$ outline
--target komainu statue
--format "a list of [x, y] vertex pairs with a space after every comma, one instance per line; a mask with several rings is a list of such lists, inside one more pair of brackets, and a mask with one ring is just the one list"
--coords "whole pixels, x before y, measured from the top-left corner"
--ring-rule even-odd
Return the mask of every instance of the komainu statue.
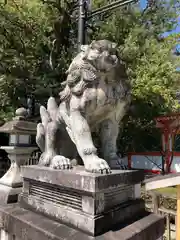
[[[118, 136], [120, 123], [130, 104], [131, 96], [131, 88], [126, 73], [125, 67], [118, 54], [116, 44], [106, 40], [93, 41], [90, 45], [85, 45], [81, 47], [81, 52], [74, 58], [67, 71], [67, 79], [63, 83], [64, 89], [60, 94], [60, 105], [58, 107], [54, 98], [50, 97], [47, 104], [47, 109], [41, 105], [40, 112], [42, 123], [38, 123], [36, 141], [42, 152], [39, 162], [39, 164], [57, 169], [66, 169], [71, 168], [71, 160], [80, 157], [84, 164], [86, 171], [105, 173], [110, 173], [111, 165], [112, 162], [119, 162], [120, 158], [117, 154], [116, 141]], [[98, 155], [97, 150], [93, 142], [92, 135], [93, 132], [97, 132], [101, 142], [101, 151], [102, 159]]]

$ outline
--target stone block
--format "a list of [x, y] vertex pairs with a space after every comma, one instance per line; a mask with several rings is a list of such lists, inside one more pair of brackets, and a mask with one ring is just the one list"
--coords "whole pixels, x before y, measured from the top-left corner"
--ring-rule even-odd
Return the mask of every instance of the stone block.
[[144, 203], [141, 199], [136, 199], [134, 185], [143, 180], [145, 174], [141, 171], [113, 170], [111, 174], [106, 175], [100, 174], [94, 174], [84, 171], [84, 168], [78, 167], [71, 170], [54, 170], [49, 168], [36, 166], [22, 166], [22, 174], [24, 181], [23, 190], [20, 196], [20, 203], [23, 207], [35, 210], [48, 216], [77, 228], [92, 235], [96, 235], [106, 230], [114, 224], [118, 222], [121, 222], [143, 211], [144, 211]]
[[20, 208], [18, 204], [11, 204], [13, 205], [0, 206], [0, 228], [6, 236], [9, 236], [8, 240], [9, 240], [12, 235], [14, 240], [34, 240], [38, 239], [49, 240], [110, 240], [154, 240], [161, 239], [164, 233], [165, 227], [165, 222], [163, 217], [154, 214], [144, 213], [144, 215], [140, 215], [130, 221], [123, 224], [117, 224], [105, 233], [94, 237], [75, 229], [47, 218], [39, 214], [33, 212], [26, 209]]
[[16, 188], [15, 188], [1, 184], [0, 185], [0, 202], [1, 204], [5, 204], [14, 203], [18, 201], [18, 196], [22, 191], [22, 187]]
[[133, 185], [139, 183], [144, 180], [144, 170], [112, 170], [112, 174], [100, 174], [90, 173], [85, 171], [83, 166], [74, 167], [72, 170], [57, 170], [44, 167], [36, 165], [32, 165], [30, 166], [22, 166], [21, 171], [22, 177], [35, 180], [40, 182], [49, 183], [55, 185], [63, 186], [71, 189], [93, 193], [101, 191], [115, 187], [124, 184]]

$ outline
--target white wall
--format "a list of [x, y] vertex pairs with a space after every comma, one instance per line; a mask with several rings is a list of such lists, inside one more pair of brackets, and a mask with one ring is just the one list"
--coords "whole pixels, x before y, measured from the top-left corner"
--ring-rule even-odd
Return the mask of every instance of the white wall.
[[173, 160], [171, 167], [171, 171], [175, 171], [179, 172], [180, 168], [179, 170], [180, 166], [180, 156], [175, 156], [174, 155]]
[[[139, 169], [154, 170], [161, 170], [162, 164], [162, 158], [161, 156], [157, 156], [141, 155], [132, 155], [131, 158], [131, 167], [135, 169]], [[173, 160], [171, 167], [171, 171], [180, 172], [180, 156], [175, 156], [174, 155]]]
[[134, 168], [140, 169], [155, 170], [160, 170], [162, 166], [162, 157], [160, 156], [151, 156], [145, 155], [147, 156], [143, 155], [145, 156], [139, 155], [132, 155], [131, 158], [131, 167]]

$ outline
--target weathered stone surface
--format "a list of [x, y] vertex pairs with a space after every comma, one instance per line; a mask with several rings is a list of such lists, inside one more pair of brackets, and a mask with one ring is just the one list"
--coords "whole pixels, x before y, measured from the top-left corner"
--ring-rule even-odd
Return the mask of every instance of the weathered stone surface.
[[141, 200], [136, 200], [127, 202], [119, 205], [115, 208], [105, 212], [96, 216], [90, 215], [80, 211], [70, 208], [66, 206], [57, 206], [49, 202], [49, 205], [47, 202], [29, 198], [20, 198], [20, 205], [27, 209], [34, 210], [45, 215], [46, 216], [64, 223], [69, 225], [89, 234], [94, 236], [103, 232], [107, 231], [110, 227], [118, 222], [123, 222], [139, 214], [144, 211], [144, 202]]
[[144, 170], [112, 170], [111, 174], [104, 175], [96, 173], [90, 173], [85, 171], [83, 167], [75, 167], [71, 170], [56, 170], [45, 167], [34, 165], [32, 166], [22, 166], [22, 174], [23, 178], [25, 178], [51, 184], [65, 187], [80, 191], [83, 191], [91, 193], [99, 192], [108, 189], [116, 187], [119, 185], [126, 184], [133, 185], [141, 182], [144, 178]]
[[18, 196], [21, 192], [22, 190], [21, 186], [20, 188], [14, 188], [0, 184], [0, 204], [3, 204], [14, 203], [18, 201]]
[[[128, 79], [125, 65], [119, 55], [117, 45], [109, 40], [94, 40], [91, 44], [83, 46], [80, 53], [73, 59], [67, 71], [67, 80], [62, 84], [64, 88], [60, 95], [60, 105], [58, 106], [54, 98], [50, 97], [47, 104], [47, 109], [41, 105], [40, 111], [41, 121], [37, 127], [37, 143], [42, 152], [39, 163], [44, 166], [49, 166], [56, 169], [66, 169], [71, 167], [71, 160], [75, 158], [79, 155], [87, 171], [91, 172], [110, 173], [110, 168], [115, 167], [121, 169], [127, 168], [117, 153], [116, 141], [118, 136], [120, 124], [129, 107], [131, 100], [131, 85]], [[101, 145], [99, 151], [96, 149], [93, 137], [93, 131], [99, 134]]]
[[33, 151], [37, 149], [37, 147], [29, 147], [11, 146], [2, 146], [0, 148], [5, 150], [8, 154], [8, 156], [11, 162], [11, 165], [7, 172], [6, 172], [2, 178], [0, 178], [0, 184], [14, 188], [17, 188], [22, 187], [23, 183], [22, 184], [21, 170], [21, 166], [27, 163], [27, 162]]
[[31, 209], [62, 222], [71, 225], [92, 235], [95, 235], [106, 230], [114, 224], [128, 219], [144, 210], [144, 201], [139, 199], [135, 200], [137, 198], [133, 184], [140, 182], [143, 178], [143, 171], [135, 171], [115, 170], [110, 174], [105, 175], [86, 172], [82, 166], [71, 170], [54, 170], [46, 167], [32, 166], [27, 166], [22, 168], [22, 173], [24, 180], [24, 184], [22, 193], [20, 197], [20, 202], [21, 206]]
[[2, 206], [0, 208], [0, 228], [4, 231], [8, 233], [12, 236], [15, 235], [13, 239], [24, 240], [33, 240], [37, 239], [50, 240], [110, 240], [156, 240], [162, 236], [165, 229], [164, 220], [162, 217], [151, 214], [146, 214], [142, 216], [137, 217], [130, 222], [127, 222], [126, 225], [118, 224], [110, 229], [111, 230], [103, 234], [95, 237], [89, 236], [86, 234], [62, 224], [42, 216], [36, 213], [21, 208], [16, 204], [12, 204], [14, 205]]
[[3, 177], [0, 178], [0, 204], [12, 203], [17, 202], [19, 193], [22, 191], [22, 187], [23, 183], [22, 182], [22, 178], [20, 174], [21, 171], [20, 166], [26, 163], [28, 159], [33, 151], [34, 150], [38, 148], [34, 147], [27, 147], [7, 146], [3, 146], [2, 149], [6, 150], [11, 161], [11, 165], [7, 172], [5, 173]]

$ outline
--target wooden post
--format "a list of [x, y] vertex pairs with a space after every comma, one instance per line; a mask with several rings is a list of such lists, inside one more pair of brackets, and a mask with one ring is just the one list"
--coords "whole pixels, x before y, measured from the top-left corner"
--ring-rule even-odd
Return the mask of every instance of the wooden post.
[[153, 210], [154, 213], [158, 214], [159, 210], [158, 212], [159, 206], [159, 197], [157, 193], [153, 192], [152, 194], [152, 198]]
[[166, 226], [167, 230], [166, 228], [167, 232], [167, 240], [171, 240], [171, 234], [170, 221], [170, 215], [171, 214], [167, 213], [166, 218]]
[[176, 230], [176, 240], [180, 240], [180, 185], [177, 185], [177, 215]]

